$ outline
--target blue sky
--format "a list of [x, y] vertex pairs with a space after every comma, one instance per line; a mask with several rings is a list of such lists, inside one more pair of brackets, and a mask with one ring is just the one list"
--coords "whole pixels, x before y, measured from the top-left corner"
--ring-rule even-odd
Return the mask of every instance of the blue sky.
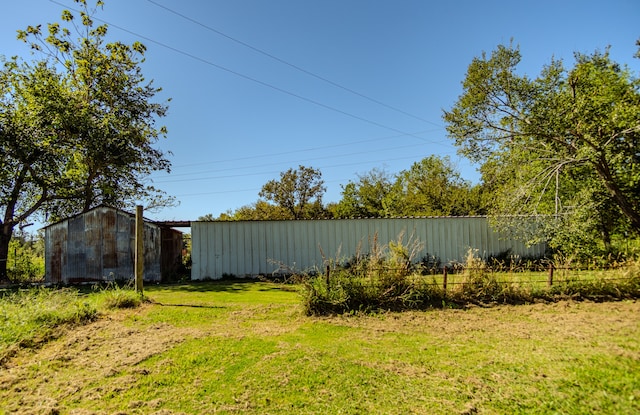
[[[96, 15], [111, 25], [109, 37], [129, 43], [138, 40], [147, 46], [146, 62], [142, 65], [145, 76], [163, 89], [157, 100], [171, 99], [168, 116], [159, 121], [170, 133], [157, 146], [171, 152], [172, 174], [153, 174], [154, 184], [179, 200], [179, 206], [145, 214], [156, 220], [194, 220], [207, 213], [218, 214], [257, 201], [261, 186], [288, 169], [303, 165], [320, 169], [327, 188], [324, 202], [339, 201], [341, 186], [376, 167], [393, 174], [432, 154], [451, 157], [464, 178], [476, 183], [480, 179], [475, 168], [457, 154], [443, 127], [442, 111], [451, 107], [459, 96], [466, 69], [473, 58], [513, 39], [523, 55], [520, 71], [534, 77], [553, 56], [572, 66], [574, 51], [589, 53], [611, 46], [612, 58], [640, 73], [640, 60], [631, 58], [636, 51], [635, 40], [640, 38], [640, 3], [636, 0], [582, 1], [540, 1], [306, 0], [107, 0], [104, 9]], [[15, 40], [17, 28], [58, 21], [62, 9], [76, 7], [72, 0], [3, 0], [0, 18], [0, 55], [33, 58], [25, 44]]]

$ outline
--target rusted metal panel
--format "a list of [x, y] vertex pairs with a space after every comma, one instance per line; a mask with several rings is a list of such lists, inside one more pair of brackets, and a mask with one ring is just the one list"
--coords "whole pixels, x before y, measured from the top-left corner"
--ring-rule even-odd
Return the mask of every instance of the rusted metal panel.
[[143, 235], [144, 239], [144, 268], [143, 279], [149, 281], [160, 282], [162, 274], [161, 271], [161, 232], [160, 227], [145, 222]]
[[46, 269], [45, 280], [57, 284], [62, 282], [63, 270], [67, 263], [67, 247], [68, 229], [66, 223], [53, 225], [45, 229], [45, 257]]
[[102, 240], [102, 265], [106, 274], [110, 269], [114, 269], [118, 267], [117, 255], [118, 250], [117, 247], [117, 212], [114, 210], [105, 210], [102, 215], [102, 226], [105, 231], [101, 234]]
[[[45, 252], [46, 281], [54, 283], [69, 283], [95, 281], [128, 280], [133, 278], [133, 247], [135, 220], [133, 215], [105, 206], [101, 206], [84, 213], [49, 226], [45, 228]], [[144, 279], [148, 281], [161, 281], [161, 245], [160, 226], [145, 222], [145, 268]]]
[[192, 279], [220, 278], [224, 275], [246, 276], [267, 275], [286, 271], [287, 266], [299, 270], [322, 269], [325, 259], [345, 260], [357, 255], [371, 252], [375, 242], [382, 250], [402, 234], [405, 245], [411, 238], [422, 243], [422, 249], [417, 253], [416, 262], [424, 256], [437, 257], [442, 264], [464, 262], [469, 249], [476, 249], [476, 255], [483, 257], [500, 254], [508, 250], [522, 257], [538, 257], [544, 255], [545, 244], [528, 247], [516, 240], [506, 238], [491, 229], [487, 217], [444, 217], [437, 218], [350, 219], [338, 220], [215, 222], [192, 222]]
[[87, 250], [84, 248], [87, 242], [85, 236], [85, 216], [83, 215], [69, 219], [67, 223], [68, 229], [67, 246], [66, 250], [67, 256], [67, 260], [62, 272], [62, 282], [67, 283], [87, 275]]

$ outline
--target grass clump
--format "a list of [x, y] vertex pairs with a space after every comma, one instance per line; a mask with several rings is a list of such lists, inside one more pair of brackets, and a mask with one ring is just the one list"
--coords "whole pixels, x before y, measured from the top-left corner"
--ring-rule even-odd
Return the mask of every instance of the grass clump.
[[98, 301], [103, 308], [110, 310], [116, 309], [135, 308], [140, 306], [144, 299], [133, 287], [132, 284], [128, 284], [122, 287], [116, 283], [109, 283], [108, 285], [100, 290], [98, 294]]

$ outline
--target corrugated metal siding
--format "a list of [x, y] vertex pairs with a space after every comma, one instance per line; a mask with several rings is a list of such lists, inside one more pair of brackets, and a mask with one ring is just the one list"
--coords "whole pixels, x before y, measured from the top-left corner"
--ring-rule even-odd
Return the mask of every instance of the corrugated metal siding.
[[[107, 207], [98, 207], [90, 211], [49, 226], [45, 228], [45, 255], [46, 281], [54, 283], [69, 283], [87, 281], [102, 281], [118, 279], [129, 279], [133, 277], [134, 261], [135, 217], [127, 213]], [[161, 281], [161, 229], [156, 225], [145, 223], [144, 233], [145, 259], [144, 279], [148, 281]]]
[[299, 270], [306, 270], [323, 267], [323, 258], [344, 260], [360, 253], [370, 252], [375, 238], [379, 247], [384, 247], [404, 232], [404, 244], [411, 237], [418, 240], [424, 245], [416, 260], [428, 254], [437, 257], [444, 263], [463, 262], [469, 249], [477, 249], [479, 256], [485, 257], [502, 253], [508, 250], [522, 257], [538, 257], [544, 255], [545, 245], [526, 247], [522, 242], [504, 239], [490, 228], [486, 217], [445, 217], [438, 218], [353, 219], [337, 220], [217, 222], [192, 222], [192, 279], [220, 278], [224, 275], [245, 276], [268, 275], [279, 271], [279, 264]]

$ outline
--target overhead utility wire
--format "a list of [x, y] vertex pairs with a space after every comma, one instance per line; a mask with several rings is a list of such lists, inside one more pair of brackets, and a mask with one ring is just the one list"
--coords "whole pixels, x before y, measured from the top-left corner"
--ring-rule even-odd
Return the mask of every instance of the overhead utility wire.
[[[163, 177], [161, 176], [154, 179], [154, 183], [162, 183], [167, 177], [190, 176], [228, 171], [241, 170], [245, 170], [246, 166], [241, 166], [239, 167], [231, 167], [220, 169], [208, 170], [184, 173], [170, 173]], [[349, 157], [355, 155], [360, 155], [370, 153], [376, 153], [380, 151], [386, 151], [407, 148], [418, 146], [420, 144], [408, 144], [410, 145], [396, 146], [392, 148], [380, 149], [341, 154], [336, 157]], [[296, 163], [300, 163], [326, 159], [335, 159], [336, 155], [328, 155], [330, 156], [316, 157], [308, 159], [297, 160]], [[282, 165], [282, 162], [275, 162], [273, 163], [261, 164], [261, 167], [272, 166], [278, 166]]]
[[[252, 192], [256, 192], [262, 190], [259, 188], [252, 188], [250, 189], [244, 189], [224, 190], [208, 192], [192, 193], [175, 195], [175, 197], [184, 197], [199, 196], [216, 194], [239, 193]], [[328, 181], [324, 181], [324, 184], [333, 183], [340, 183], [340, 180], [332, 180]]]
[[[202, 165], [239, 161], [255, 159], [259, 158], [262, 159], [266, 157], [272, 157], [291, 154], [321, 150], [340, 147], [350, 146], [355, 144], [370, 143], [370, 142], [387, 140], [395, 138], [404, 137], [406, 134], [401, 134], [397, 135], [394, 135], [348, 142], [324, 146], [313, 147], [309, 148], [273, 153], [269, 153], [250, 156], [246, 156], [229, 159], [215, 160], [203, 162], [184, 164], [173, 166], [171, 168], [177, 168], [190, 167]], [[412, 134], [417, 135], [438, 130], [424, 130], [416, 132]], [[431, 141], [432, 144], [439, 145], [445, 145], [436, 141]]]
[[[404, 136], [410, 136], [425, 141], [429, 142], [422, 137], [377, 122], [339, 109], [281, 88], [276, 86], [241, 73], [192, 54], [155, 40], [99, 18], [91, 17], [95, 20], [100, 21], [127, 33], [137, 36], [150, 42], [188, 57], [232, 74], [275, 90], [321, 107], [350, 117], [362, 121], [400, 134]], [[62, 7], [66, 7], [65, 5], [54, 0], [49, 1]], [[80, 13], [78, 9], [69, 8], [70, 9]]]
[[169, 12], [206, 29], [265, 56], [315, 78], [336, 87], [380, 105], [397, 112], [421, 121], [440, 127], [443, 126], [402, 110], [375, 99], [323, 77], [303, 68], [278, 57], [272, 54], [233, 37], [201, 22], [158, 3], [152, 0], [146, 0], [150, 3]]
[[[258, 172], [241, 174], [227, 175], [203, 177], [196, 178], [180, 179], [169, 180], [153, 181], [153, 183], [159, 183], [163, 184], [167, 183], [188, 182], [219, 179], [227, 179], [239, 177], [258, 176], [269, 174], [277, 174], [282, 172], [276, 171], [264, 171]], [[406, 156], [408, 157], [388, 158], [383, 160], [373, 161], [353, 162], [320, 167], [320, 169], [324, 169], [340, 167], [345, 167], [372, 163], [382, 161], [382, 162], [403, 160], [416, 158], [413, 156]]]
[[[382, 128], [407, 136], [415, 137], [423, 141], [428, 141], [424, 138], [377, 122], [339, 109], [281, 88], [241, 73], [192, 54], [155, 40], [145, 36], [109, 22], [103, 19], [92, 17], [92, 19], [99, 21], [152, 43], [193, 59], [206, 64], [253, 82], [299, 99], [315, 105], [347, 116], [370, 124]], [[49, 0], [50, 2], [66, 8], [67, 6], [55, 0]], [[80, 13], [81, 11], [71, 8], [67, 9]]]

